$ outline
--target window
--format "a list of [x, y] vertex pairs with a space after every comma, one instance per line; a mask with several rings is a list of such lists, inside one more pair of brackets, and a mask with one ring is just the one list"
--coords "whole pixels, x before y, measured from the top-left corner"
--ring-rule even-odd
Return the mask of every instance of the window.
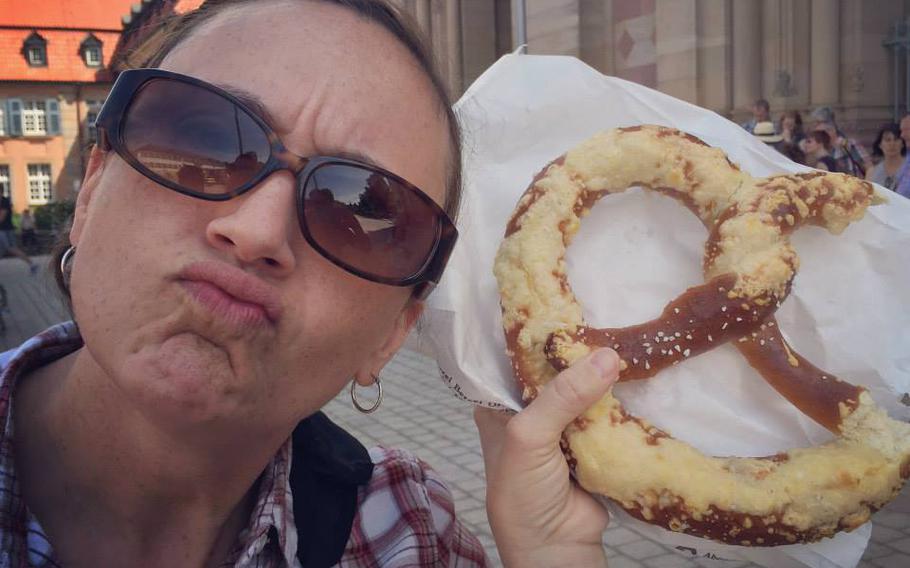
[[47, 126], [46, 105], [46, 101], [24, 100], [22, 108], [22, 124], [23, 134], [28, 135], [43, 135], [47, 133]]
[[23, 53], [29, 66], [38, 67], [47, 66], [48, 62], [47, 53], [47, 41], [41, 36], [37, 32], [33, 32], [25, 41], [23, 47]]
[[100, 47], [87, 47], [84, 52], [86, 65], [92, 67], [96, 67], [101, 66], [101, 51]]
[[9, 198], [11, 194], [10, 180], [9, 165], [0, 165], [0, 196], [4, 197]]
[[91, 144], [97, 143], [97, 130], [95, 126], [95, 122], [103, 104], [103, 101], [94, 101], [90, 100], [86, 102], [87, 107], [86, 118], [86, 140]]
[[79, 46], [86, 66], [91, 67], [99, 67], [103, 65], [102, 47], [102, 43], [97, 37], [90, 33], [89, 33]]
[[2, 101], [0, 104], [0, 136], [6, 136], [8, 129], [6, 123], [6, 101]]
[[4, 134], [8, 136], [52, 136], [61, 134], [59, 101], [52, 99], [8, 99], [1, 106], [6, 117]]
[[27, 168], [28, 174], [29, 203], [33, 205], [47, 204], [52, 198], [51, 174], [51, 169], [49, 164], [28, 164]]

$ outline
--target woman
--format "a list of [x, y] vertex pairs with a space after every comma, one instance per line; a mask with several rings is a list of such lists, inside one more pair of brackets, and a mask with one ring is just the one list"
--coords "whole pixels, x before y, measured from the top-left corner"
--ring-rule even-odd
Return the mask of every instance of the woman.
[[[458, 203], [459, 156], [457, 129], [442, 88], [418, 42], [383, 3], [375, 0], [221, 0], [181, 19], [144, 68], [122, 73], [97, 119], [101, 137], [90, 158], [57, 278], [69, 292], [75, 323], [54, 327], [0, 358], [0, 413], [3, 423], [0, 547], [8, 565], [117, 566], [472, 566], [485, 564], [480, 546], [453, 517], [450, 493], [434, 472], [403, 451], [365, 450], [317, 411], [352, 381], [352, 391], [374, 384], [421, 312], [423, 299], [439, 278], [455, 234], [450, 222]], [[503, 559], [513, 566], [553, 565], [554, 558], [604, 563], [600, 539], [606, 514], [591, 498], [571, 485], [558, 445], [561, 430], [605, 391], [616, 376], [616, 354], [603, 350], [566, 371], [526, 410], [513, 418], [479, 413], [487, 455], [489, 516]], [[351, 247], [349, 227], [332, 224], [342, 211], [361, 222]], [[178, 175], [185, 165], [199, 170], [192, 176]]]
[[827, 132], [823, 130], [816, 130], [809, 133], [805, 142], [807, 165], [821, 170], [830, 171], [837, 171], [835, 159], [829, 153], [831, 149], [831, 139]]
[[896, 189], [897, 174], [903, 165], [906, 152], [906, 145], [900, 135], [900, 128], [898, 124], [892, 123], [883, 126], [878, 133], [872, 151], [873, 156], [880, 161], [867, 172], [866, 179], [892, 190]]
[[805, 136], [801, 114], [797, 111], [793, 110], [789, 110], [782, 113], [779, 119], [779, 128], [784, 144], [790, 146], [797, 146], [801, 143]]

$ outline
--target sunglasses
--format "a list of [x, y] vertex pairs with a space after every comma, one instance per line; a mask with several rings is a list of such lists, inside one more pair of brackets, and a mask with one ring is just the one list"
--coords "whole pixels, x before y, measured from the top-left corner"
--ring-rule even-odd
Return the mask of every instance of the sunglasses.
[[158, 69], [138, 69], [121, 72], [96, 120], [100, 148], [113, 150], [143, 176], [167, 188], [192, 197], [212, 201], [224, 201], [246, 193], [277, 170], [290, 170], [296, 178], [296, 204], [300, 230], [310, 246], [335, 265], [363, 279], [395, 286], [413, 286], [416, 299], [425, 299], [439, 281], [457, 238], [457, 230], [445, 211], [420, 189], [392, 172], [361, 160], [327, 156], [302, 157], [289, 152], [264, 118], [236, 95], [192, 77]]

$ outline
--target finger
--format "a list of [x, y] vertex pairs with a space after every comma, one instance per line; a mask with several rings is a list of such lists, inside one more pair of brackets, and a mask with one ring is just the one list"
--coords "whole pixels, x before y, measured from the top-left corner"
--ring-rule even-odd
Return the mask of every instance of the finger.
[[532, 403], [514, 418], [510, 428], [520, 433], [519, 438], [531, 449], [553, 447], [559, 440], [565, 428], [605, 394], [618, 377], [619, 358], [613, 349], [600, 349], [578, 361], [558, 375], [538, 396]]
[[487, 472], [492, 470], [497, 458], [500, 454], [504, 439], [506, 425], [513, 414], [481, 407], [475, 407], [474, 418], [480, 437], [481, 447]]

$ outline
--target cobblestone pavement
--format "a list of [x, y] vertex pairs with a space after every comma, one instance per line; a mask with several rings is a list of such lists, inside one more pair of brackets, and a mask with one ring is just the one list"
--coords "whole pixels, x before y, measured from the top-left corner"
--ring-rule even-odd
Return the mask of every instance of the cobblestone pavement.
[[[368, 446], [380, 444], [408, 449], [429, 463], [447, 479], [455, 499], [458, 516], [476, 534], [487, 549], [493, 566], [500, 566], [484, 509], [485, 486], [479, 440], [471, 415], [471, 406], [455, 398], [439, 378], [436, 366], [432, 360], [412, 351], [402, 351], [385, 369], [382, 376], [385, 394], [381, 408], [372, 415], [363, 415], [352, 408], [347, 391], [343, 392], [325, 408], [326, 412]], [[7, 349], [67, 316], [46, 274], [30, 277], [25, 264], [17, 260], [8, 258], [0, 260], [0, 282], [7, 291], [8, 307], [2, 314], [7, 330], [0, 334], [0, 350]], [[611, 568], [755, 568], [755, 564], [689, 558], [644, 536], [631, 527], [620, 526], [615, 521], [603, 536]], [[910, 489], [905, 488], [901, 496], [875, 517], [871, 542], [859, 566], [863, 568], [910, 568]]]
[[[405, 448], [429, 463], [447, 479], [455, 498], [457, 514], [473, 531], [485, 546], [494, 566], [501, 566], [490, 531], [484, 506], [485, 492], [482, 457], [470, 405], [455, 398], [441, 380], [434, 361], [416, 352], [402, 350], [382, 373], [384, 396], [381, 408], [372, 415], [363, 415], [353, 409], [347, 391], [343, 392], [325, 408], [326, 412], [368, 446], [380, 444]], [[604, 535], [610, 568], [758, 568], [756, 563], [692, 559], [673, 549], [649, 539], [632, 528], [613, 522]], [[900, 497], [875, 516], [872, 539], [859, 568], [910, 568], [910, 488], [905, 488]]]

